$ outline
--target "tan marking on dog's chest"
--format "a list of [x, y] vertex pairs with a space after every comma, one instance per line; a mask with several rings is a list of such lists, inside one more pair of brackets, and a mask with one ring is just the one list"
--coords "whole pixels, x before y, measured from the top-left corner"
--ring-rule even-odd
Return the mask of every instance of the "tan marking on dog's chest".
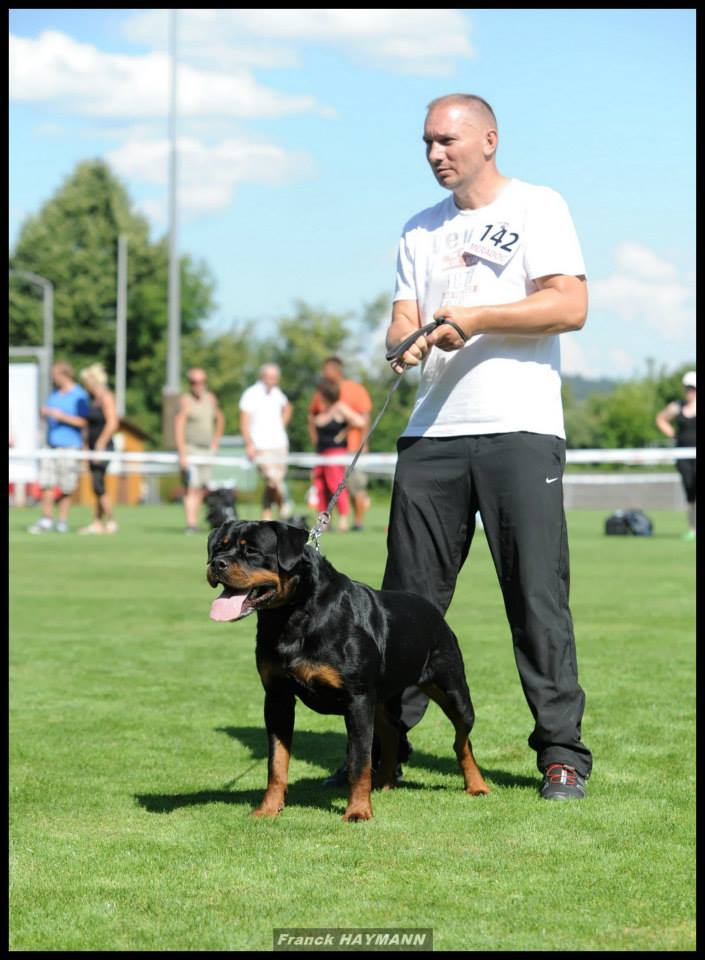
[[343, 685], [343, 679], [339, 671], [334, 667], [328, 664], [304, 662], [300, 662], [290, 667], [290, 671], [304, 684], [309, 684], [313, 682], [317, 682], [327, 686], [331, 686], [335, 688], [341, 688]]

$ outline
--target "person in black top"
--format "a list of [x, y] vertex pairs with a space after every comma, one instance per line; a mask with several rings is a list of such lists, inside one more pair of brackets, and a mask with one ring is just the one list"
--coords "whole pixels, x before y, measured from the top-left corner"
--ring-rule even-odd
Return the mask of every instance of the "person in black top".
[[[348, 427], [364, 428], [366, 418], [340, 399], [340, 387], [338, 382], [329, 378], [322, 378], [316, 386], [323, 403], [323, 409], [313, 417], [316, 434], [316, 452], [324, 456], [347, 456], [347, 435]], [[313, 469], [312, 482], [318, 496], [318, 510], [324, 510], [343, 478], [345, 470], [345, 464], [320, 464]], [[337, 502], [339, 517], [338, 530], [348, 531], [349, 497], [348, 489], [344, 488]]]
[[[685, 395], [685, 401], [675, 401], [667, 405], [656, 417], [656, 425], [667, 437], [675, 439], [675, 447], [696, 447], [696, 371], [688, 371], [682, 379]], [[692, 540], [696, 539], [696, 459], [677, 459], [676, 465], [681, 477], [688, 506], [687, 511], [689, 528], [683, 539]]]
[[[114, 449], [113, 436], [120, 426], [114, 397], [107, 385], [107, 375], [101, 363], [95, 363], [81, 371], [80, 379], [89, 394], [90, 404], [87, 420], [86, 437], [88, 449], [99, 451], [110, 451]], [[100, 534], [117, 532], [118, 526], [114, 519], [111, 501], [105, 489], [105, 474], [109, 462], [105, 460], [89, 461], [93, 490], [96, 497], [95, 518], [91, 524], [79, 530], [79, 534]]]

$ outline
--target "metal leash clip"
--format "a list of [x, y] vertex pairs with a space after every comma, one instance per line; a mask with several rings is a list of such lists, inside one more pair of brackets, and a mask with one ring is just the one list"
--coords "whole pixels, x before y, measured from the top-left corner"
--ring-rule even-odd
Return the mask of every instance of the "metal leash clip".
[[322, 511], [318, 516], [316, 524], [311, 528], [307, 545], [313, 545], [316, 551], [320, 554], [320, 547], [319, 538], [324, 533], [330, 522], [331, 516], [328, 511]]

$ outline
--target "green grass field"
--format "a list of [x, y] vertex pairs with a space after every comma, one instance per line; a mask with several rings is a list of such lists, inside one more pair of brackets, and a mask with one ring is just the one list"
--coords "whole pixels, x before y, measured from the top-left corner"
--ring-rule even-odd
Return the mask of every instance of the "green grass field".
[[[262, 692], [254, 661], [254, 617], [239, 624], [215, 624], [207, 618], [214, 594], [205, 581], [205, 537], [183, 537], [183, 510], [177, 505], [119, 510], [121, 530], [116, 537], [32, 536], [24, 532], [38, 510], [10, 510], [11, 949], [18, 950], [271, 950], [273, 927], [432, 927], [435, 950], [695, 950], [695, 826], [695, 546], [679, 539], [685, 523], [681, 513], [653, 511], [654, 538], [606, 538], [601, 530], [607, 511], [569, 513], [573, 609], [581, 680], [587, 699], [582, 735], [596, 758], [586, 801], [551, 804], [539, 799], [534, 755], [525, 744], [532, 722], [520, 688], [498, 586], [483, 534], [478, 533], [447, 618], [461, 642], [477, 717], [472, 746], [493, 793], [484, 799], [465, 796], [452, 749], [452, 728], [434, 703], [410, 737], [415, 749], [399, 790], [373, 796], [374, 820], [344, 825], [345, 794], [322, 787], [321, 780], [345, 755], [343, 718], [318, 716], [299, 702], [287, 807], [278, 819], [262, 821], [248, 816], [267, 782]], [[364, 534], [326, 534], [321, 543], [330, 560], [351, 577], [379, 586], [385, 559], [385, 504], [376, 505]], [[74, 508], [72, 528], [88, 521], [88, 510]]]

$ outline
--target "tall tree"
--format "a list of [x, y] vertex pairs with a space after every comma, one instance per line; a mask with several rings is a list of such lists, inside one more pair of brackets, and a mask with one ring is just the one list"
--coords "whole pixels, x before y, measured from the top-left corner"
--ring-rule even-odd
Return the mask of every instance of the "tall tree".
[[[115, 362], [118, 235], [126, 234], [128, 242], [128, 271], [127, 414], [138, 418], [141, 425], [158, 439], [165, 371], [164, 339], [166, 334], [168, 255], [166, 239], [151, 243], [147, 219], [134, 211], [126, 189], [102, 159], [81, 162], [36, 215], [25, 220], [10, 258], [10, 268], [34, 272], [49, 279], [54, 284], [54, 354], [80, 366], [100, 360], [112, 378]], [[186, 335], [198, 330], [200, 322], [212, 312], [214, 283], [206, 266], [185, 256], [180, 260], [182, 333]], [[39, 344], [42, 338], [41, 301], [36, 290], [20, 278], [13, 277], [10, 284], [9, 336], [11, 345], [26, 346]]]

